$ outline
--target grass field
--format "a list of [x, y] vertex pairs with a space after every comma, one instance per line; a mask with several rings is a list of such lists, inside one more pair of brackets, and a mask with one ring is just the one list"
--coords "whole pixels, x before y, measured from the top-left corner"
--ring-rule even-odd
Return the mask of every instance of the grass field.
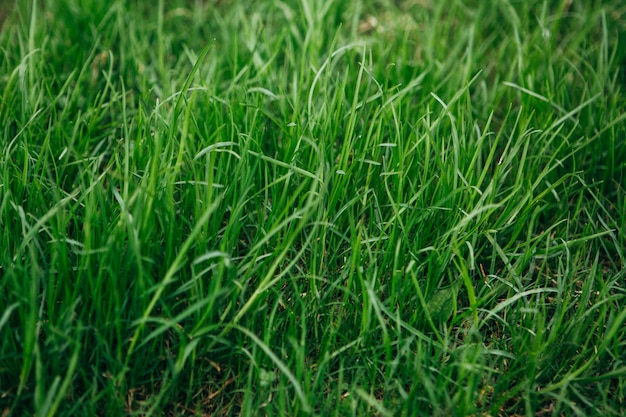
[[448, 0], [274, 0], [172, 1], [24, 0], [0, 13], [7, 16], [0, 37], [0, 416], [172, 416], [176, 415], [461, 416], [626, 415], [626, 4], [620, 0]]

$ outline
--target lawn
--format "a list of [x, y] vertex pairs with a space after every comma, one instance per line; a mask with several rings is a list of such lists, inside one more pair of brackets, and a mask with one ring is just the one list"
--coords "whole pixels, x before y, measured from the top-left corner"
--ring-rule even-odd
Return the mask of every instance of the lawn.
[[0, 3], [0, 265], [0, 416], [300, 416], [567, 416], [626, 415], [626, 6], [622, 0], [282, 0], [27, 0]]

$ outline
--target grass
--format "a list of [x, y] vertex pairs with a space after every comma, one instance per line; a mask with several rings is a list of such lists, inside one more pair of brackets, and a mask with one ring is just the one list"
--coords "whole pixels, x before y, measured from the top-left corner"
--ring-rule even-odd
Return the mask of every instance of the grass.
[[621, 1], [349, 1], [345, 0], [191, 1], [19, 1], [3, 25], [0, 44], [0, 416], [187, 415], [482, 415], [624, 415], [626, 411], [626, 99], [626, 8]]

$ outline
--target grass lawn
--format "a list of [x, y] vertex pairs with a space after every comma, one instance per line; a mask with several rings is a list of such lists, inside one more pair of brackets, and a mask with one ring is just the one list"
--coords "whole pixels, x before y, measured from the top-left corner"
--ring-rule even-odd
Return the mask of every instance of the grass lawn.
[[626, 416], [626, 4], [621, 0], [154, 0], [28, 0], [0, 3], [3, 24], [0, 36], [0, 416], [300, 416], [562, 416]]

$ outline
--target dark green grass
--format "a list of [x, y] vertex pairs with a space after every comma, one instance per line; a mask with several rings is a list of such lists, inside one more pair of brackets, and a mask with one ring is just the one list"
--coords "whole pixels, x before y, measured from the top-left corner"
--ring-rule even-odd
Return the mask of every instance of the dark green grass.
[[625, 7], [620, 2], [546, 1], [317, 1], [64, 1], [19, 2], [0, 35], [0, 415], [55, 415], [623, 415], [626, 411], [626, 194]]

